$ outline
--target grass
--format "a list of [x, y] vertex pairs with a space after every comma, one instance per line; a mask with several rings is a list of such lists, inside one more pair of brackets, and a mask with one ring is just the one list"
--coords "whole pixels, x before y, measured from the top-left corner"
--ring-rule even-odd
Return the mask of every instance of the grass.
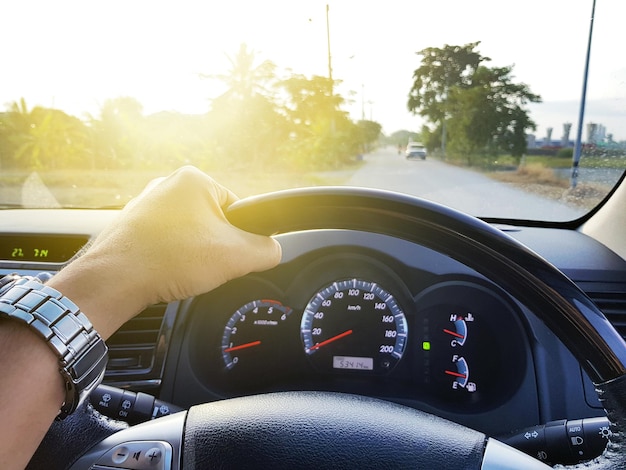
[[501, 172], [494, 172], [494, 173], [500, 181], [506, 181], [520, 183], [533, 183], [561, 187], [565, 188], [569, 186], [568, 180], [558, 177], [555, 173], [553, 168], [547, 167], [540, 163], [528, 163], [519, 167], [515, 171]]
[[[146, 184], [155, 178], [170, 175], [171, 169], [159, 170], [100, 170], [96, 171], [78, 170], [61, 170], [40, 172], [39, 176], [47, 188], [62, 206], [93, 207], [123, 206], [142, 191]], [[222, 170], [208, 172], [216, 181], [230, 189], [241, 198], [266, 192], [305, 186], [342, 185], [360, 165], [354, 164], [335, 171], [318, 171], [304, 172], [281, 170], [238, 169], [231, 171]], [[22, 171], [5, 171], [0, 174], [0, 202], [20, 204], [22, 198], [21, 189], [24, 182], [32, 172]]]

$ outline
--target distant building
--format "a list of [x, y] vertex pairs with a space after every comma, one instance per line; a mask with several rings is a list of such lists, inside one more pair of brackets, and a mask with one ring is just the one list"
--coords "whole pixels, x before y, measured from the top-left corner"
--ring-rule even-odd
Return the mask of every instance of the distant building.
[[[560, 139], [552, 139], [553, 128], [547, 128], [547, 136], [538, 140], [534, 134], [527, 134], [527, 146], [529, 149], [538, 148], [561, 148], [574, 147], [575, 141], [570, 139], [571, 123], [563, 123], [563, 134]], [[590, 122], [586, 125], [586, 139], [583, 143], [595, 145], [609, 143], [613, 143], [613, 135], [609, 133], [604, 125], [596, 123]]]

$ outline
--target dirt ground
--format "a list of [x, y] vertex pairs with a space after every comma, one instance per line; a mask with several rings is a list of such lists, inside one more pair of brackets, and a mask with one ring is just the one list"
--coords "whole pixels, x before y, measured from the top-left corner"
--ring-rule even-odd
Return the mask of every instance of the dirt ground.
[[589, 183], [582, 183], [572, 190], [567, 180], [559, 179], [539, 182], [531, 181], [526, 175], [518, 174], [515, 172], [496, 172], [490, 174], [491, 177], [498, 180], [509, 184], [515, 187], [544, 197], [550, 199], [562, 202], [568, 205], [583, 208], [589, 210], [597, 206], [605, 197], [610, 189], [604, 185]]

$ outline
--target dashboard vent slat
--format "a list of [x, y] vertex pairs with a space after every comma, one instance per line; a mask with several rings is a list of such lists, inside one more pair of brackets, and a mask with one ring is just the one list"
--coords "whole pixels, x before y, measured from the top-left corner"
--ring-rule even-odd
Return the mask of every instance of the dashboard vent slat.
[[158, 385], [163, 364], [165, 342], [163, 337], [167, 335], [166, 320], [167, 305], [159, 304], [148, 308], [126, 323], [106, 341], [109, 348], [109, 360], [105, 375], [104, 382], [111, 385], [127, 385], [131, 383], [150, 384], [145, 390]]

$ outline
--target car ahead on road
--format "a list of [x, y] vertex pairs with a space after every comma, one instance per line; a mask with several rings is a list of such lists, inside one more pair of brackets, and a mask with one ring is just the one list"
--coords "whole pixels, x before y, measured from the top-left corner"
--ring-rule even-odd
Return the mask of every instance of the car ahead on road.
[[[626, 469], [626, 205], [624, 108], [613, 106], [624, 94], [626, 59], [612, 52], [622, 45], [621, 24], [626, 13], [623, 0], [597, 2], [587, 107], [578, 180], [557, 177], [571, 162], [558, 157], [554, 147], [569, 147], [578, 113], [572, 102], [579, 99], [591, 1], [516, 0], [517, 8], [503, 9], [497, 0], [419, 2], [285, 1], [179, 2], [73, 2], [67, 5], [43, 1], [7, 2], [0, 38], [8, 67], [2, 74], [0, 125], [0, 275], [57, 273], [102, 231], [149, 181], [191, 162], [243, 197], [225, 211], [226, 219], [243, 229], [276, 237], [284, 257], [276, 268], [238, 278], [202, 295], [148, 307], [107, 339], [108, 361], [102, 385], [66, 419], [54, 422], [29, 464], [30, 469], [378, 468], [531, 469], [561, 464], [565, 468]], [[397, 157], [395, 146], [374, 162], [370, 153], [357, 163], [353, 156], [381, 141], [404, 142], [419, 129], [421, 142], [444, 142], [446, 160], [430, 162], [438, 175], [426, 198], [398, 191], [396, 183], [417, 186], [408, 170], [419, 166]], [[375, 164], [377, 189], [339, 185], [364, 167]], [[602, 181], [588, 181], [586, 169], [602, 169]], [[420, 117], [399, 115], [408, 103]], [[512, 63], [525, 84], [505, 72]], [[529, 90], [541, 90], [543, 103], [534, 100]], [[533, 204], [517, 212], [531, 191]], [[498, 198], [499, 212], [493, 213], [490, 198]]]
[[410, 142], [407, 146], [405, 153], [405, 157], [408, 159], [418, 159], [425, 160], [427, 155], [426, 149], [421, 143], [415, 142]]

